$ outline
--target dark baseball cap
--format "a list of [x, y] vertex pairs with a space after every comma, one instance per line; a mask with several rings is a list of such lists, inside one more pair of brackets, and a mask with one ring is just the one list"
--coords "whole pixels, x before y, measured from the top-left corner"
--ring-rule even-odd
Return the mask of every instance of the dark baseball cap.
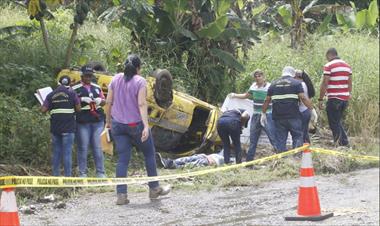
[[89, 66], [85, 66], [87, 65], [83, 66], [81, 69], [81, 73], [82, 71], [81, 75], [93, 75], [95, 72], [93, 68]]

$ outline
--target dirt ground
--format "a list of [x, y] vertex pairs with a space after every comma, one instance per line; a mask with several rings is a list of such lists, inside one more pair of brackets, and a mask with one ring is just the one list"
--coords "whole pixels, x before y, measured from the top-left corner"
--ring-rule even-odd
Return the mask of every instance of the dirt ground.
[[316, 177], [317, 184], [322, 211], [328, 213], [333, 212], [335, 216], [321, 222], [290, 222], [284, 221], [284, 216], [295, 216], [296, 212], [299, 180], [294, 179], [271, 182], [252, 187], [238, 187], [220, 188], [209, 191], [198, 191], [190, 192], [174, 189], [170, 195], [152, 203], [145, 192], [129, 194], [130, 204], [122, 206], [114, 205], [116, 195], [112, 192], [89, 194], [68, 200], [64, 209], [54, 209], [52, 204], [37, 206], [38, 212], [32, 215], [20, 214], [21, 225], [367, 225], [379, 225], [379, 168], [375, 168], [343, 174]]

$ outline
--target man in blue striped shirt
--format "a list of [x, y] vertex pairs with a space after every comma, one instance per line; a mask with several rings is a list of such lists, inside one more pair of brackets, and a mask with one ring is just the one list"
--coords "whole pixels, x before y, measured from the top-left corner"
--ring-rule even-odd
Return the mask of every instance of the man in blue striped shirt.
[[264, 73], [259, 68], [252, 73], [252, 76], [255, 81], [250, 87], [246, 93], [240, 94], [231, 93], [229, 98], [237, 98], [244, 99], [249, 98], [253, 100], [253, 114], [251, 118], [250, 131], [250, 145], [248, 150], [247, 155], [246, 161], [250, 161], [254, 159], [258, 142], [262, 129], [266, 132], [270, 142], [277, 151], [277, 147], [276, 140], [274, 134], [274, 124], [272, 120], [271, 103], [268, 107], [266, 115], [267, 122], [265, 126], [261, 124], [261, 117], [262, 107], [264, 102], [267, 95], [267, 91], [271, 84], [268, 82], [266, 82]]

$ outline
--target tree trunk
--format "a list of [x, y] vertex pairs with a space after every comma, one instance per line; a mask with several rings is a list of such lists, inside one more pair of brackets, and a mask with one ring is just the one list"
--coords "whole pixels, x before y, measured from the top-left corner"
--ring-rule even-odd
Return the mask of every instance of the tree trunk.
[[292, 0], [291, 3], [293, 14], [293, 24], [292, 29], [290, 33], [291, 37], [291, 47], [294, 49], [298, 49], [298, 48], [303, 46], [303, 31], [303, 13], [300, 7], [302, 1], [300, 0]]
[[49, 59], [52, 55], [49, 43], [49, 39], [48, 30], [47, 30], [45, 22], [43, 16], [40, 20], [40, 25], [42, 33], [43, 39], [44, 44], [46, 49], [49, 56]]
[[72, 53], [75, 41], [77, 37], [77, 33], [79, 26], [79, 24], [78, 23], [74, 23], [73, 30], [72, 28], [72, 33], [69, 44], [67, 48], [65, 60], [63, 67], [63, 68], [67, 68], [70, 64], [72, 57]]

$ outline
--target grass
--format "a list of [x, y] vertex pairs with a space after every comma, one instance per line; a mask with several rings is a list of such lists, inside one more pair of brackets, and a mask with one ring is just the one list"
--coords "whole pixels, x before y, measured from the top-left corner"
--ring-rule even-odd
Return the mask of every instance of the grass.
[[[17, 25], [25, 25], [34, 27], [36, 30], [29, 38], [15, 39], [1, 46], [1, 52], [0, 56], [1, 62], [7, 63], [13, 63], [23, 65], [46, 65], [50, 67], [52, 76], [55, 76], [55, 70], [63, 65], [64, 58], [71, 33], [70, 25], [73, 21], [72, 10], [60, 8], [54, 12], [55, 20], [46, 21], [46, 25], [49, 32], [49, 40], [52, 51], [52, 56], [48, 57], [42, 41], [39, 23], [36, 20], [30, 21], [25, 9], [19, 6], [12, 4], [3, 6], [0, 10], [0, 28]], [[117, 63], [123, 62], [129, 52], [129, 31], [122, 27], [117, 27], [112, 24], [96, 23], [87, 21], [84, 25], [80, 27], [73, 55], [71, 66], [79, 66], [91, 61], [97, 61], [103, 63], [111, 71], [116, 71]]]
[[[314, 35], [309, 37], [308, 43], [303, 50], [297, 51], [288, 48], [289, 40], [263, 40], [262, 43], [255, 46], [250, 53], [249, 60], [246, 62], [247, 72], [241, 75], [237, 87], [239, 92], [245, 92], [248, 88], [252, 81], [250, 73], [258, 68], [262, 69], [267, 75], [267, 80], [271, 81], [281, 76], [282, 68], [287, 65], [306, 70], [313, 80], [317, 93], [314, 103], [316, 106], [319, 93], [319, 87], [322, 75], [322, 67], [326, 63], [325, 56], [326, 50], [330, 47], [335, 47], [338, 51], [340, 57], [350, 64], [353, 69], [353, 90], [346, 116], [345, 123], [348, 128], [348, 132], [350, 136], [357, 136], [363, 138], [360, 144], [372, 144], [371, 139], [380, 135], [379, 130], [379, 42], [377, 38], [363, 34], [337, 34], [333, 36], [322, 36]], [[321, 127], [328, 127], [325, 111], [319, 111]]]

